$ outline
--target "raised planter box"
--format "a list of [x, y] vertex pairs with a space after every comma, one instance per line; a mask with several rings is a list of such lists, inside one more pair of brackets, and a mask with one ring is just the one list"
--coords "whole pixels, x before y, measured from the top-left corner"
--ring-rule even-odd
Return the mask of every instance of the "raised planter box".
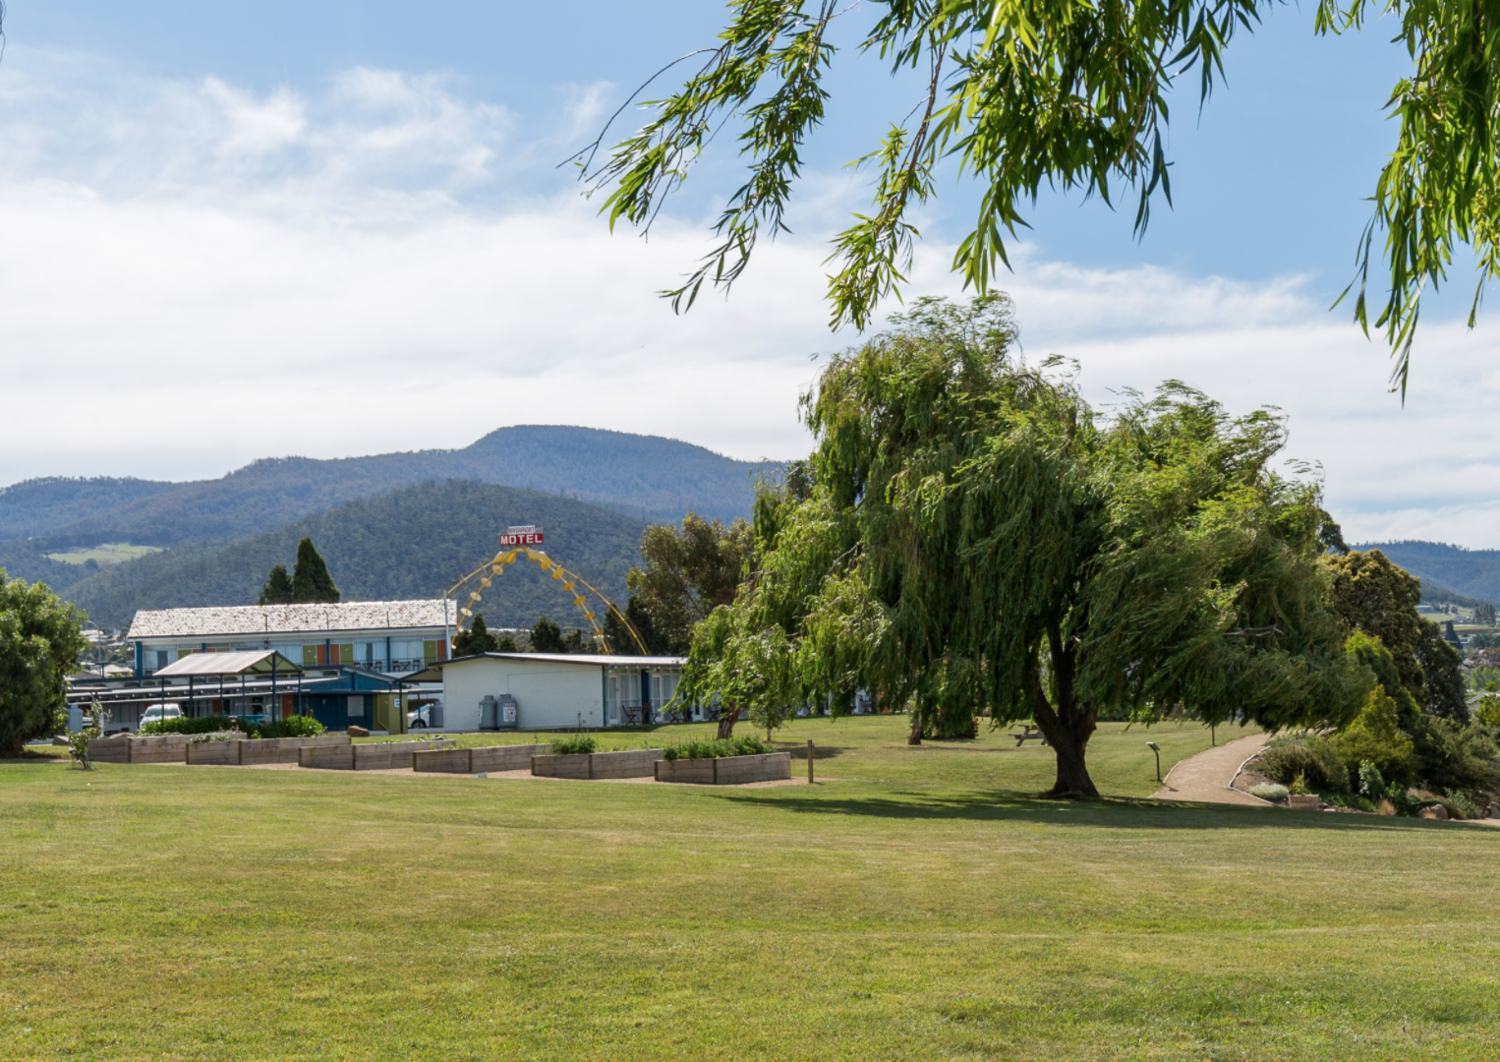
[[455, 743], [446, 741], [432, 742], [413, 741], [409, 742], [382, 742], [353, 746], [353, 770], [408, 769], [413, 768], [413, 756], [418, 750], [452, 749]]
[[534, 744], [530, 745], [500, 745], [475, 747], [470, 750], [470, 773], [493, 771], [525, 770], [530, 768], [532, 757], [549, 754], [552, 746], [548, 744]]
[[534, 776], [579, 779], [589, 779], [589, 754], [555, 755], [547, 754], [531, 756], [531, 772]]
[[790, 752], [778, 752], [758, 755], [697, 759], [659, 760], [655, 765], [655, 779], [664, 782], [721, 785], [744, 784], [753, 782], [790, 779]]
[[1288, 807], [1295, 810], [1317, 810], [1320, 802], [1319, 797], [1315, 794], [1293, 794], [1288, 797]]
[[101, 738], [90, 743], [89, 750], [89, 758], [91, 762], [104, 763], [129, 763], [130, 746], [128, 737], [122, 736], [107, 739]]
[[664, 749], [652, 749], [594, 753], [589, 756], [589, 778], [597, 780], [634, 777], [653, 777], [655, 764], [663, 758]]
[[470, 774], [471, 750], [467, 748], [451, 748], [449, 749], [424, 749], [413, 752], [413, 770], [420, 773], [445, 773]]
[[338, 769], [349, 770], [354, 768], [354, 745], [326, 745], [304, 746], [299, 750], [298, 765], [303, 768]]
[[191, 741], [191, 735], [168, 734], [166, 735], [128, 738], [129, 752], [129, 763], [134, 764], [165, 763], [185, 763], [187, 748]]
[[300, 750], [305, 747], [351, 747], [349, 735], [340, 733], [330, 733], [313, 737], [268, 739], [249, 739], [241, 741], [240, 765], [248, 765], [283, 763], [300, 763]]
[[246, 742], [239, 740], [211, 740], [207, 741], [189, 743], [186, 752], [186, 763], [193, 765], [240, 765], [241, 747]]

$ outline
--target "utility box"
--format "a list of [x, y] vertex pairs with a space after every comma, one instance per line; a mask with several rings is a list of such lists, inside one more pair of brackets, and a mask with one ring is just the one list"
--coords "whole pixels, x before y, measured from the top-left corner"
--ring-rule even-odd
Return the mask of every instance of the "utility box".
[[509, 694], [502, 694], [497, 698], [498, 714], [498, 729], [518, 729], [519, 713], [518, 704], [515, 698]]
[[484, 730], [499, 729], [497, 707], [497, 699], [492, 695], [485, 695], [480, 702], [480, 710], [479, 729]]

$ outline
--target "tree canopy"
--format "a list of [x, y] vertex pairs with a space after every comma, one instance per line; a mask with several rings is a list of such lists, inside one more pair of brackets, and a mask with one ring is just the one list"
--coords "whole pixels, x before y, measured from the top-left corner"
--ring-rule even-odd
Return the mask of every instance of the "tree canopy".
[[33, 584], [8, 578], [0, 568], [0, 756], [20, 756], [26, 742], [56, 734], [59, 714], [66, 706], [67, 678], [80, 654], [89, 646], [81, 631], [83, 615], [71, 605], [60, 600], [45, 584]]
[[678, 528], [667, 525], [648, 525], [642, 535], [639, 551], [644, 564], [631, 569], [627, 576], [632, 606], [645, 613], [659, 649], [669, 653], [686, 652], [694, 626], [704, 620], [714, 608], [733, 602], [751, 548], [751, 531], [745, 520], [736, 520], [727, 526], [718, 520], [708, 521], [689, 511]]
[[[1145, 232], [1155, 200], [1172, 202], [1168, 155], [1171, 91], [1181, 78], [1195, 77], [1201, 105], [1207, 105], [1232, 40], [1253, 33], [1275, 0], [1135, 0], [1107, 5], [1081, 0], [925, 3], [907, 0], [844, 5], [829, 0], [736, 0], [718, 43], [679, 59], [701, 61], [678, 90], [647, 104], [651, 119], [596, 163], [608, 129], [579, 158], [590, 193], [607, 190], [603, 213], [647, 228], [719, 131], [733, 122], [748, 172], [712, 227], [718, 242], [671, 297], [678, 309], [692, 304], [705, 282], [728, 288], [744, 270], [761, 235], [787, 229], [785, 218], [807, 141], [823, 121], [835, 74], [834, 20], [867, 18], [856, 53], [876, 56], [897, 76], [910, 71], [921, 87], [861, 162], [872, 166], [874, 202], [834, 239], [828, 288], [833, 324], [869, 325], [878, 301], [903, 283], [918, 233], [912, 216], [936, 195], [938, 166], [946, 159], [982, 186], [978, 209], [952, 263], [967, 285], [984, 294], [1024, 221], [1022, 210], [1046, 186], [1096, 195], [1112, 206], [1123, 192], [1134, 196], [1134, 231]], [[1315, 32], [1337, 36], [1389, 12], [1400, 21], [1395, 41], [1409, 53], [1416, 71], [1396, 83], [1386, 106], [1398, 123], [1395, 148], [1375, 183], [1373, 217], [1358, 242], [1357, 270], [1348, 290], [1355, 318], [1368, 332], [1371, 257], [1385, 257], [1384, 302], [1373, 314], [1397, 357], [1395, 375], [1404, 391], [1423, 287], [1444, 281], [1457, 243], [1471, 243], [1484, 279], [1500, 275], [1500, 134], [1493, 119], [1500, 102], [1500, 21], [1488, 5], [1422, 0], [1318, 0]]]
[[310, 537], [303, 537], [299, 542], [296, 561], [291, 578], [293, 603], [339, 603], [341, 595], [331, 576], [324, 560], [315, 547]]
[[453, 651], [455, 656], [464, 656], [501, 651], [501, 642], [499, 637], [489, 630], [482, 614], [475, 614], [469, 628], [459, 630], [453, 638]]
[[284, 565], [278, 564], [272, 567], [257, 600], [258, 605], [288, 604], [294, 603], [294, 593], [292, 581]]
[[1342, 652], [1344, 626], [1325, 601], [1329, 577], [1320, 564], [1323, 515], [1316, 483], [1271, 471], [1286, 437], [1282, 420], [1266, 410], [1235, 418], [1200, 393], [1171, 381], [1150, 398], [1134, 395], [1110, 418], [1092, 411], [1056, 362], [1028, 367], [1012, 351], [1015, 329], [1008, 300], [992, 294], [963, 307], [923, 299], [888, 332], [834, 358], [804, 402], [804, 417], [818, 440], [814, 454], [757, 504], [753, 574], [732, 605], [715, 611], [695, 635], [683, 684], [689, 696], [753, 710], [829, 700], [841, 710], [861, 686], [913, 711], [913, 735], [972, 733], [975, 719], [1034, 719], [1058, 757], [1055, 795], [1095, 795], [1084, 754], [1100, 710], [1120, 708], [1148, 720], [1180, 704], [1210, 723], [1247, 718], [1269, 727], [1342, 725], [1357, 713], [1371, 685], [1369, 675]]

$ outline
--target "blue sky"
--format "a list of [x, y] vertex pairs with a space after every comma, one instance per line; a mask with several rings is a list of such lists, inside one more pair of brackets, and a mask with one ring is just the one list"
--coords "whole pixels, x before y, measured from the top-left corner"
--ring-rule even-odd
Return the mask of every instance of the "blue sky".
[[[820, 264], [828, 235], [868, 199], [862, 176], [845, 168], [914, 97], [915, 87], [845, 49], [828, 124], [808, 152], [808, 177], [791, 217], [796, 234], [767, 249], [728, 300], [710, 298], [679, 319], [654, 297], [706, 247], [704, 222], [737, 175], [725, 141], [704, 163], [647, 244], [628, 232], [609, 237], [560, 161], [587, 139], [635, 83], [666, 60], [709, 41], [723, 14], [717, 4], [270, 2], [253, 5], [10, 0], [0, 81], [0, 223], [0, 329], [14, 414], [0, 430], [0, 484], [46, 474], [215, 475], [269, 453], [326, 456], [463, 444], [503, 423], [578, 423], [676, 436], [745, 458], [805, 452], [794, 399], [818, 371], [815, 356], [855, 341], [826, 331]], [[1085, 389], [1102, 404], [1117, 390], [1182, 377], [1241, 411], [1272, 403], [1292, 416], [1292, 455], [1324, 464], [1330, 506], [1356, 537], [1419, 536], [1493, 547], [1500, 436], [1481, 414], [1500, 382], [1490, 365], [1494, 328], [1468, 333], [1456, 323], [1463, 292], [1429, 307], [1406, 407], [1386, 392], [1386, 351], [1327, 308], [1349, 277], [1370, 191], [1394, 133], [1380, 108], [1406, 62], [1381, 26], [1346, 39], [1314, 39], [1310, 8], [1282, 7], [1229, 50], [1228, 77], [1199, 116], [1195, 83], [1181, 90], [1171, 144], [1175, 208], [1158, 204], [1144, 240], [1131, 238], [1132, 208], [1051, 195], [1036, 205], [1009, 277], [1028, 356], [1059, 353], [1078, 360]], [[976, 193], [950, 178], [927, 216], [911, 293], [960, 294], [946, 267]], [[841, 33], [848, 44], [870, 13], [854, 9]], [[52, 427], [61, 409], [71, 422], [61, 441]]]

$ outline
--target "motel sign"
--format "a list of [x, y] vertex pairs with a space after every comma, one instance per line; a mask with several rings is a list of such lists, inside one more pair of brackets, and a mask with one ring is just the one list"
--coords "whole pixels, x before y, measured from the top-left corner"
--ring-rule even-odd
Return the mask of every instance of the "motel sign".
[[500, 537], [500, 546], [505, 547], [540, 546], [545, 542], [541, 528], [532, 525], [510, 526]]

